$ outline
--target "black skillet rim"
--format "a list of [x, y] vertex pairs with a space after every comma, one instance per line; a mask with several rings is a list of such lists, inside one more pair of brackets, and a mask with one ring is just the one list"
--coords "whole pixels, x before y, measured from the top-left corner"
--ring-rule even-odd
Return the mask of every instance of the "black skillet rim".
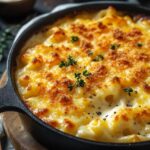
[[[150, 141], [139, 142], [135, 143], [119, 143], [103, 142], [99, 142], [81, 138], [65, 133], [48, 125], [38, 118], [28, 109], [20, 98], [16, 90], [16, 87], [13, 76], [13, 68], [12, 64], [14, 63], [13, 58], [15, 54], [14, 53], [15, 49], [17, 49], [18, 45], [22, 42], [23, 38], [28, 39], [29, 35], [26, 35], [26, 31], [28, 33], [29, 31], [36, 26], [38, 29], [40, 24], [43, 26], [49, 23], [48, 18], [51, 18], [55, 16], [58, 18], [63, 14], [67, 15], [65, 14], [68, 12], [72, 12], [73, 10], [71, 9], [77, 10], [82, 8], [86, 9], [86, 7], [91, 7], [89, 8], [93, 9], [93, 7], [99, 7], [103, 9], [108, 7], [109, 6], [113, 6], [118, 9], [121, 10], [117, 7], [121, 7], [121, 9], [124, 9], [127, 11], [127, 6], [132, 12], [132, 8], [136, 8], [134, 9], [139, 11], [138, 12], [137, 14], [145, 14], [145, 13], [150, 15], [150, 10], [146, 9], [141, 6], [130, 3], [127, 4], [126, 2], [84, 2], [86, 3], [72, 4], [68, 7], [58, 11], [54, 12], [50, 12], [46, 14], [39, 16], [32, 20], [30, 22], [23, 26], [23, 27], [18, 33], [13, 43], [10, 51], [8, 56], [7, 65], [7, 72], [9, 80], [9, 85], [12, 88], [15, 95], [24, 106], [24, 108], [27, 110], [24, 110], [27, 115], [31, 117], [31, 119], [32, 119], [41, 126], [59, 134], [62, 136], [64, 136], [73, 140], [75, 140], [82, 143], [87, 143], [92, 145], [103, 146], [110, 147], [108, 146], [117, 147], [128, 147], [147, 146], [145, 145], [150, 146]], [[29, 33], [31, 35], [34, 33]], [[54, 22], [56, 21], [51, 21]]]

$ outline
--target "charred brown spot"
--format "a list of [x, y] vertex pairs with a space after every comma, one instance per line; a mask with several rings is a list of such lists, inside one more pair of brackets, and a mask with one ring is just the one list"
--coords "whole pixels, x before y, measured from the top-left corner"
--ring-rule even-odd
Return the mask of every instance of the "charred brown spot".
[[107, 51], [108, 50], [110, 45], [110, 41], [108, 39], [106, 40], [99, 41], [101, 42], [98, 44], [99, 48], [100, 46], [102, 50]]
[[25, 80], [29, 80], [31, 78], [27, 75], [26, 75], [22, 78]]
[[144, 121], [145, 123], [145, 120], [149, 120], [150, 113], [150, 109], [149, 108], [145, 108], [142, 110], [139, 111], [141, 112], [136, 113], [135, 118], [139, 123], [142, 123]]
[[116, 121], [120, 120], [119, 119], [119, 115], [116, 115], [114, 119]]
[[110, 105], [112, 105], [113, 101], [114, 103], [114, 99], [113, 95], [109, 95], [105, 97], [106, 102]]
[[83, 36], [89, 40], [92, 40], [93, 38], [93, 34], [89, 33], [88, 33], [84, 35]]
[[55, 128], [59, 126], [59, 125], [58, 121], [53, 121], [55, 120], [51, 121], [46, 122], [53, 127]]
[[48, 109], [46, 108], [44, 109], [40, 109], [34, 114], [39, 117], [45, 116], [48, 112]]
[[139, 61], [150, 62], [150, 56], [147, 54], [141, 53], [137, 58]]
[[46, 64], [50, 67], [51, 67], [58, 64], [61, 60], [61, 59], [58, 53], [52, 53], [51, 55], [52, 57], [53, 58], [49, 60], [49, 58], [46, 62]]
[[88, 40], [94, 39], [93, 38], [93, 34], [90, 32], [89, 32], [88, 28], [84, 27], [86, 26], [82, 24], [72, 24], [71, 27], [72, 31], [79, 34]]
[[67, 119], [64, 120], [64, 121], [66, 125], [66, 127], [69, 131], [70, 130], [74, 129], [75, 125], [73, 122]]
[[40, 56], [36, 56], [32, 61], [33, 64], [42, 64], [43, 63], [43, 59], [42, 56], [38, 55]]
[[135, 84], [142, 82], [147, 76], [147, 73], [148, 69], [145, 69], [143, 68], [138, 71], [136, 71], [134, 76], [133, 79], [132, 79]]
[[124, 136], [126, 136], [134, 133], [128, 128], [124, 128], [126, 129], [122, 129], [124, 130], [122, 131]]
[[118, 29], [116, 29], [115, 31], [114, 29], [113, 36], [114, 38], [120, 40], [125, 40], [125, 33], [122, 31]]
[[134, 29], [126, 35], [129, 35], [127, 36], [133, 37], [137, 37], [142, 35], [142, 33], [139, 29], [135, 28]]
[[57, 53], [52, 53], [52, 57], [57, 58], [59, 58], [59, 54]]
[[119, 61], [118, 59], [118, 65], [124, 67], [121, 69], [124, 69], [132, 66], [131, 62], [127, 61], [129, 60], [124, 59], [120, 59]]
[[102, 66], [99, 67], [97, 71], [97, 74], [100, 76], [105, 76], [107, 73], [107, 68], [106, 67], [102, 65]]
[[148, 93], [150, 93], [150, 85], [149, 85], [145, 83], [143, 86], [145, 91]]
[[72, 99], [69, 97], [65, 95], [64, 95], [60, 97], [60, 103], [65, 106], [73, 104], [72, 103]]
[[129, 119], [127, 115], [128, 114], [122, 114], [121, 116], [124, 121], [128, 121]]
[[30, 82], [30, 77], [27, 75], [24, 76], [20, 78], [19, 79], [19, 83], [24, 87], [28, 86], [28, 85]]
[[77, 33], [82, 34], [82, 33], [87, 31], [87, 27], [86, 29], [85, 25], [81, 24], [72, 24], [71, 27], [72, 31]]
[[108, 72], [106, 67], [102, 65], [102, 66], [99, 67], [96, 71], [96, 72], [91, 74], [87, 79], [88, 80], [86, 86], [86, 90], [89, 91], [94, 87], [92, 86], [96, 86], [100, 88], [101, 84], [100, 86], [100, 82], [96, 82], [96, 81], [105, 79], [106, 76]]
[[66, 35], [64, 30], [61, 28], [55, 28], [53, 29], [54, 31], [52, 39], [57, 42], [60, 42], [66, 39]]
[[48, 89], [47, 93], [49, 97], [51, 102], [54, 103], [58, 101], [60, 95], [61, 96], [63, 93], [63, 91], [59, 89], [54, 86], [49, 90]]
[[101, 78], [106, 76], [105, 75], [107, 74], [107, 68], [104, 66], [100, 66], [95, 73], [91, 74], [92, 75], [88, 78], [94, 80], [97, 78]]
[[120, 83], [120, 78], [118, 77], [113, 77], [112, 82], [115, 83]]
[[88, 42], [84, 41], [81, 43], [81, 48], [85, 51], [86, 51], [93, 48], [92, 44]]
[[98, 28], [102, 30], [106, 29], [108, 27], [106, 26], [101, 22], [98, 23]]
[[53, 74], [51, 73], [46, 73], [44, 77], [48, 80], [52, 80], [53, 78]]
[[112, 60], [116, 60], [118, 57], [118, 56], [117, 52], [113, 51], [110, 51], [108, 54], [108, 58]]
[[64, 78], [61, 79], [61, 83], [59, 83], [63, 86], [68, 87], [69, 84], [72, 84], [72, 81], [69, 79], [64, 77]]
[[59, 28], [59, 30], [54, 33], [59, 36], [60, 35], [65, 35], [65, 33], [63, 29]]
[[27, 88], [27, 91], [29, 91], [33, 88], [32, 87], [30, 84]]

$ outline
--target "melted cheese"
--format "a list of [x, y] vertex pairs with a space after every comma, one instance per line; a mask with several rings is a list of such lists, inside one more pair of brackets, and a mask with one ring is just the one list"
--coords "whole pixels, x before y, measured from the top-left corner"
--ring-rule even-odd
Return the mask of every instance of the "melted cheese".
[[[75, 15], [71, 17], [66, 17], [49, 26], [45, 27], [43, 30], [36, 34], [27, 42], [17, 60], [18, 65], [15, 73], [17, 86], [22, 99], [33, 113], [42, 120], [48, 124], [64, 132], [83, 138], [97, 141], [125, 143], [132, 142], [136, 142], [150, 140], [150, 35], [150, 20], [139, 17], [135, 20], [129, 16], [125, 15], [110, 7], [99, 12], [87, 13], [80, 13], [80, 15]], [[77, 73], [80, 77], [75, 76]], [[69, 62], [71, 58], [71, 63]]]

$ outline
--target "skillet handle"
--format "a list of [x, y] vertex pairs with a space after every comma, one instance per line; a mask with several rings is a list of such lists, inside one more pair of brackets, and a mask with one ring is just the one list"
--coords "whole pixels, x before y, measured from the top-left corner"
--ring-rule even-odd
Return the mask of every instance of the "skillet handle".
[[[123, 2], [131, 3], [135, 4], [139, 4], [139, 1], [137, 0], [95, 0], [94, 1], [105, 2], [109, 2], [107, 1], [112, 2], [114, 2], [112, 1], [117, 2], [117, 1], [120, 2], [120, 1]], [[93, 0], [83, 0], [85, 1], [81, 0], [73, 0], [73, 2], [78, 2], [76, 3], [81, 2], [92, 2]]]
[[8, 81], [6, 85], [4, 87], [0, 87], [0, 112], [9, 111], [15, 111], [24, 113], [26, 109], [24, 105], [19, 99], [15, 93], [15, 92], [11, 86], [10, 82]]

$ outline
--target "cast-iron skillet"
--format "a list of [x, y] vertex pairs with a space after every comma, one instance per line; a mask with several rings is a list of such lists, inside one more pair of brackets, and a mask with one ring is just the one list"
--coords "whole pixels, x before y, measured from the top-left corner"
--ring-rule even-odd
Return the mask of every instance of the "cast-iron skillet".
[[91, 150], [110, 149], [108, 148], [115, 149], [142, 149], [140, 148], [146, 149], [150, 148], [150, 142], [144, 142], [125, 144], [114, 143], [96, 142], [75, 137], [68, 134], [62, 132], [46, 124], [32, 114], [20, 99], [16, 86], [13, 74], [14, 74], [14, 68], [16, 65], [16, 57], [26, 40], [41, 27], [47, 24], [51, 24], [56, 20], [74, 11], [86, 10], [93, 9], [102, 9], [106, 8], [111, 5], [120, 10], [130, 12], [128, 13], [134, 12], [138, 14], [144, 14], [150, 17], [150, 10], [142, 7], [137, 4], [128, 3], [124, 2], [90, 2], [92, 3], [69, 4], [64, 7], [60, 7], [56, 10], [38, 17], [34, 19], [28, 23], [24, 26], [22, 28], [17, 35], [14, 41], [11, 49], [9, 55], [7, 63], [7, 70], [8, 80], [6, 86], [0, 90], [0, 112], [7, 111], [16, 111], [21, 112], [21, 116], [25, 126], [26, 126], [32, 135], [41, 143], [49, 149], [53, 149], [54, 148], [59, 150], [62, 149], [73, 149], [77, 150], [78, 149]]

